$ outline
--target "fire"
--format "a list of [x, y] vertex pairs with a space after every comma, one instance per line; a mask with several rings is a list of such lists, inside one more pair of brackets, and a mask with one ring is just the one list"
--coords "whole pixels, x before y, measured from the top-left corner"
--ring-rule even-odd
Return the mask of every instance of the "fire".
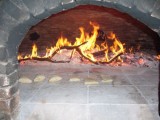
[[160, 55], [158, 55], [156, 56], [157, 60], [160, 60]]
[[[122, 44], [120, 41], [113, 32], [111, 32], [105, 37], [114, 45], [110, 46], [108, 45], [106, 39], [103, 43], [99, 44], [97, 42], [98, 31], [100, 28], [100, 27], [97, 23], [91, 22], [90, 23], [90, 24], [93, 28], [93, 30], [91, 34], [87, 33], [85, 30], [85, 28], [81, 27], [79, 28], [80, 32], [80, 37], [76, 37], [74, 43], [69, 42], [68, 39], [61, 35], [57, 41], [56, 45], [51, 47], [52, 48], [46, 48], [46, 54], [43, 56], [39, 56], [37, 51], [38, 51], [37, 45], [34, 43], [32, 47], [32, 50], [31, 55], [29, 55], [23, 56], [19, 54], [17, 58], [19, 60], [31, 59], [38, 58], [49, 58], [53, 57], [53, 54], [59, 52], [60, 54], [62, 47], [64, 50], [66, 46], [73, 47], [78, 46], [80, 52], [82, 56], [83, 57], [87, 58], [89, 61], [98, 62], [108, 62], [120, 54], [125, 52], [124, 45], [126, 44]], [[100, 60], [94, 56], [95, 51], [96, 52], [100, 52], [101, 51], [105, 52], [103, 53], [105, 54], [103, 59], [101, 60]], [[117, 57], [117, 60], [123, 62], [120, 57]], [[73, 49], [73, 55], [75, 54], [76, 50], [77, 49]]]
[[39, 57], [37, 53], [37, 51], [38, 49], [36, 44], [34, 43], [32, 47], [32, 53], [30, 57], [32, 58], [35, 57]]

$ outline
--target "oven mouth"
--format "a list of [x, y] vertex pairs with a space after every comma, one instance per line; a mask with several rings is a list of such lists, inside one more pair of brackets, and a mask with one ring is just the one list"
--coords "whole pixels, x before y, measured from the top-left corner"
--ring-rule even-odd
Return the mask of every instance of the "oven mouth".
[[[19, 47], [19, 53], [17, 58], [21, 65], [31, 61], [45, 61], [53, 63], [58, 63], [91, 64], [102, 65], [109, 66], [107, 65], [116, 66], [126, 66], [149, 67], [157, 67], [159, 62], [160, 57], [158, 49], [160, 48], [157, 44], [160, 39], [155, 33], [146, 26], [138, 21], [127, 14], [122, 13], [114, 9], [87, 5], [88, 6], [79, 6], [67, 11], [61, 12], [50, 17], [44, 20], [35, 26], [30, 29]], [[84, 11], [86, 14], [84, 15]]]

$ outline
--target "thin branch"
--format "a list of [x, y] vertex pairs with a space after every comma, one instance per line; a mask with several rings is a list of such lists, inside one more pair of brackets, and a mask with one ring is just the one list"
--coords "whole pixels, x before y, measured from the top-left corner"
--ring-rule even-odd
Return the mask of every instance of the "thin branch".
[[51, 56], [43, 58], [44, 57], [38, 57], [26, 58], [18, 60], [18, 62], [29, 60], [35, 60], [42, 61], [46, 61], [54, 63], [59, 63], [57, 62], [61, 63], [65, 62], [63, 63], [69, 62], [71, 61], [52, 61], [52, 59], [59, 51], [63, 49], [72, 50], [77, 48], [87, 43], [88, 42], [85, 42], [81, 44], [76, 46], [63, 46], [54, 51]]
[[35, 60], [42, 61], [46, 61], [54, 63], [68, 63], [71, 61], [58, 61], [54, 60], [54, 62], [52, 59], [60, 50], [65, 49], [69, 50], [73, 50], [70, 58], [71, 59], [75, 49], [82, 57], [95, 64], [108, 64], [112, 62], [112, 61], [116, 59], [121, 55], [124, 53], [122, 52], [121, 52], [114, 57], [112, 58], [108, 61], [103, 61], [105, 62], [101, 61], [94, 61], [83, 54], [83, 53], [80, 49], [79, 47], [87, 43], [88, 42], [85, 42], [77, 46], [64, 46], [59, 48], [53, 52], [51, 56], [45, 58], [41, 57], [43, 58], [39, 57], [40, 58], [34, 57], [30, 58], [26, 58], [19, 60], [19, 62], [29, 60]]
[[109, 64], [110, 63], [124, 53], [121, 52], [114, 57], [108, 61], [103, 62], [101, 61], [94, 61], [84, 55], [78, 47], [77, 49], [76, 49], [79, 54], [86, 59], [95, 64]]

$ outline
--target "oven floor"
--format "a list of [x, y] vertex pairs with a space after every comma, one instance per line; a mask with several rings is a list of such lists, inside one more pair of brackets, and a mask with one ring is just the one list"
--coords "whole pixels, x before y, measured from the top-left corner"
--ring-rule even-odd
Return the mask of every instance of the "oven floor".
[[[141, 68], [133, 67], [116, 67], [106, 66], [86, 65], [54, 64], [40, 65], [38, 63], [31, 65], [20, 65], [19, 70], [20, 74], [20, 78], [29, 78], [33, 83], [20, 83], [20, 111], [17, 119], [24, 120], [158, 120], [158, 92], [159, 70], [156, 68], [149, 68], [145, 67]], [[43, 81], [35, 82], [33, 81], [35, 77], [40, 75], [45, 77]], [[61, 77], [63, 79], [55, 81], [55, 76]], [[26, 82], [25, 80], [20, 82]]]

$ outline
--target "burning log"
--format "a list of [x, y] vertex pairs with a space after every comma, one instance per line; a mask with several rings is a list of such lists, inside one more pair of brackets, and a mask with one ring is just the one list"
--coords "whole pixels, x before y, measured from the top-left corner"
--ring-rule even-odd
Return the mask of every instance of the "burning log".
[[53, 61], [49, 58], [41, 58], [33, 57], [32, 59], [30, 58], [23, 59], [19, 60], [19, 62], [23, 61], [32, 60], [43, 61], [47, 61], [53, 63], [69, 63], [71, 61], [54, 61], [56, 60]]
[[35, 60], [42, 61], [46, 61], [54, 63], [68, 63], [71, 61], [54, 61], [56, 60], [52, 61], [52, 59], [59, 51], [63, 49], [72, 50], [76, 49], [81, 46], [87, 43], [88, 42], [85, 42], [81, 44], [76, 46], [63, 46], [54, 51], [51, 56], [47, 57], [35, 57], [29, 58], [31, 57], [27, 58], [26, 58], [18, 60], [18, 62], [29, 60]]
[[91, 59], [84, 55], [80, 49], [78, 48], [76, 48], [77, 52], [83, 57], [91, 62], [95, 64], [108, 64], [115, 60], [116, 59], [121, 55], [124, 53], [122, 52], [121, 52], [112, 58], [108, 61], [103, 61], [105, 62], [101, 61], [95, 61]]

